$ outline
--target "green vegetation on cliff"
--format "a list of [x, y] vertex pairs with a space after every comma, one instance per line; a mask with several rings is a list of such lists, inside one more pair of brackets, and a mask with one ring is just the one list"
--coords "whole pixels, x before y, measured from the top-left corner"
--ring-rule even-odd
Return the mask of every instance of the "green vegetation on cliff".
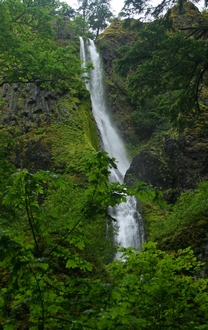
[[[178, 128], [182, 128], [193, 125], [200, 113], [204, 111], [205, 104], [200, 94], [207, 90], [207, 40], [192, 37], [192, 29], [189, 37], [183, 31], [180, 24], [174, 32], [175, 26], [167, 27], [167, 19], [171, 24], [171, 13], [169, 17], [147, 24], [137, 32], [138, 41], [133, 42], [130, 46], [121, 47], [121, 59], [117, 61], [116, 69], [127, 81], [127, 89], [132, 102], [136, 108], [133, 116], [133, 120], [139, 129], [152, 131], [159, 127], [165, 120], [170, 122]], [[183, 7], [188, 8], [192, 6], [190, 3]], [[203, 24], [207, 24], [205, 17]], [[196, 31], [198, 26], [198, 22], [196, 22]]]
[[176, 204], [171, 208], [171, 212], [164, 217], [152, 223], [153, 228], [152, 229], [153, 236], [150, 238], [159, 242], [159, 246], [164, 246], [168, 249], [176, 249], [180, 247], [183, 248], [187, 246], [191, 246], [192, 248], [199, 247], [205, 243], [206, 239], [207, 225], [208, 203], [208, 182], [201, 182], [195, 190], [187, 192], [182, 194]]
[[[97, 41], [98, 46], [101, 51], [108, 78], [109, 99], [114, 114], [125, 140], [132, 146], [150, 138], [154, 132], [166, 131], [173, 126], [182, 131], [187, 127], [191, 128], [200, 126], [204, 130], [206, 129], [207, 119], [207, 47], [206, 28], [208, 24], [206, 13], [202, 13], [189, 1], [183, 4], [182, 10], [177, 4], [164, 16], [150, 23], [128, 18], [122, 21], [117, 19], [100, 35]], [[146, 1], [139, 3], [135, 1], [126, 1], [126, 5], [134, 7], [134, 13], [141, 8], [147, 9]], [[165, 6], [171, 4], [164, 2]]]
[[[149, 7], [146, 1], [141, 2], [128, 0], [124, 2], [127, 10], [122, 14], [129, 19], [122, 20], [116, 19], [97, 40], [98, 47], [100, 48], [108, 79], [109, 98], [113, 114], [134, 158], [126, 176], [126, 183], [131, 186], [135, 185], [134, 193], [138, 198], [148, 239], [158, 242], [158, 247], [168, 251], [176, 251], [180, 248], [191, 246], [196, 253], [198, 258], [206, 262], [203, 274], [207, 277], [207, 197], [208, 149], [207, 128], [208, 118], [207, 95], [208, 86], [207, 81], [207, 28], [208, 24], [206, 11], [201, 13], [191, 2], [180, 2], [170, 9], [165, 15], [161, 15], [163, 9], [172, 2], [165, 1], [156, 8]], [[152, 22], [147, 22], [131, 19], [136, 12], [143, 13], [147, 12], [161, 17]], [[146, 183], [141, 187], [141, 180]]]
[[[116, 166], [104, 151], [100, 153], [96, 127], [92, 114], [89, 95], [80, 76], [81, 72], [76, 32], [86, 27], [85, 17], [75, 17], [75, 12], [64, 4], [49, 0], [37, 1], [5, 1], [0, 1], [0, 15], [2, 22], [0, 65], [2, 72], [1, 80], [3, 96], [1, 100], [0, 165], [0, 330], [24, 330], [95, 329], [103, 330], [126, 329], [131, 330], [136, 329], [153, 330], [157, 329], [202, 330], [207, 328], [208, 318], [207, 279], [200, 278], [201, 269], [205, 270], [206, 264], [196, 260], [192, 249], [178, 250], [189, 245], [195, 249], [198, 243], [205, 242], [207, 226], [207, 183], [201, 183], [196, 191], [184, 193], [172, 208], [162, 198], [162, 193], [145, 184], [138, 184], [135, 193], [141, 200], [150, 240], [158, 240], [160, 244], [146, 243], [140, 253], [131, 249], [122, 249], [124, 260], [112, 260], [118, 247], [113, 244], [114, 220], [108, 215], [108, 207], [124, 201], [129, 188], [109, 181], [110, 168]], [[192, 118], [193, 106], [182, 108], [176, 106], [186, 77], [191, 87], [190, 75], [184, 76], [192, 62], [191, 49], [197, 57], [196, 71], [203, 68], [206, 50], [202, 46], [206, 41], [199, 42], [199, 53], [196, 47], [198, 40], [185, 38], [166, 31], [163, 25], [155, 23], [144, 25], [134, 20], [123, 29], [123, 23], [119, 21], [107, 29], [108, 40], [100, 36], [100, 49], [105, 53], [110, 42], [110, 73], [113, 68], [113, 57], [120, 59], [117, 65], [124, 78], [114, 73], [108, 85], [116, 109], [118, 103], [117, 94], [119, 89], [123, 101], [116, 116], [121, 118], [125, 131], [131, 132], [130, 142], [139, 131], [151, 135], [154, 130], [160, 136], [150, 148], [153, 161], [157, 155], [159, 144], [161, 166], [167, 163], [162, 154], [160, 131], [178, 117]], [[170, 59], [166, 59], [162, 49], [169, 45], [166, 55], [175, 49], [177, 54], [175, 60], [181, 62], [181, 67], [177, 67], [175, 77], [173, 70], [168, 72], [163, 83], [160, 70], [168, 68]], [[81, 1], [82, 6], [95, 10], [97, 4], [106, 4], [108, 9], [109, 1]], [[91, 28], [100, 29], [105, 22], [105, 16], [103, 22], [91, 22]], [[138, 93], [142, 78], [145, 84], [144, 88], [147, 98]], [[117, 50], [125, 40], [128, 45], [121, 52]], [[125, 109], [131, 100], [131, 112]], [[177, 94], [174, 89], [177, 83], [180, 89]], [[171, 105], [167, 95], [176, 101]], [[116, 34], [113, 41], [111, 36], [112, 30]], [[182, 51], [174, 45], [182, 45]], [[157, 248], [168, 249], [167, 253]], [[191, 53], [183, 58], [187, 50]], [[163, 54], [163, 62], [158, 61]], [[184, 245], [179, 245], [188, 238]], [[141, 46], [141, 54], [137, 50]]]

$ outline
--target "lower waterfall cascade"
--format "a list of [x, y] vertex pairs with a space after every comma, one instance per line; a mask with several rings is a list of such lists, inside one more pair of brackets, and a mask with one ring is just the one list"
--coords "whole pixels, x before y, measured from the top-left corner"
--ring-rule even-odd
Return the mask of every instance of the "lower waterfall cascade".
[[[100, 136], [101, 144], [101, 148], [107, 152], [109, 156], [116, 159], [117, 163], [117, 169], [112, 169], [110, 177], [111, 182], [116, 182], [123, 183], [124, 177], [125, 174], [130, 165], [123, 142], [112, 122], [109, 113], [109, 108], [107, 104], [105, 91], [103, 67], [102, 64], [101, 59], [94, 43], [91, 39], [87, 39], [85, 43], [81, 36], [80, 39], [80, 57], [82, 61], [82, 66], [85, 67], [87, 61], [92, 62], [94, 69], [91, 69], [88, 75], [89, 80], [86, 86], [90, 93], [93, 113]], [[142, 219], [137, 209], [137, 201], [135, 197], [127, 196], [127, 201], [113, 207], [109, 207], [109, 214], [117, 220], [118, 232], [114, 239], [116, 243], [123, 247], [132, 247], [141, 250], [141, 246], [144, 241], [144, 231]], [[119, 258], [120, 254], [118, 253], [115, 258]]]

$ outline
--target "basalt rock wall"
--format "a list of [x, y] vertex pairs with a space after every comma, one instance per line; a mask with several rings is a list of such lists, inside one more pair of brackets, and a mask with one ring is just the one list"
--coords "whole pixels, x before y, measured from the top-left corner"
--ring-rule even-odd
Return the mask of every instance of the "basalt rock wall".
[[[158, 189], [165, 191], [163, 192], [171, 191], [174, 195], [177, 191], [177, 194], [190, 189], [195, 189], [198, 182], [208, 180], [208, 132], [201, 132], [193, 131], [188, 134], [182, 134], [177, 137], [171, 136], [171, 134], [166, 134], [159, 148], [154, 150], [150, 147], [144, 148], [139, 154], [134, 157], [130, 167], [126, 174], [125, 180], [127, 184], [133, 186], [138, 181], [143, 181]], [[174, 196], [167, 194], [166, 198], [171, 198]]]
[[[2, 94], [3, 100], [1, 108], [1, 124], [15, 127], [19, 127], [22, 133], [25, 133], [32, 128], [42, 124], [50, 121], [50, 117], [56, 113], [57, 113], [57, 117], [62, 110], [64, 114], [64, 109], [59, 109], [57, 102], [59, 94], [55, 93], [48, 90], [40, 89], [37, 85], [33, 83], [19, 84], [20, 83], [10, 84], [7, 83], [3, 85]], [[65, 109], [65, 115], [67, 112]]]
[[89, 92], [83, 87], [82, 94], [73, 96], [69, 93], [59, 93], [44, 89], [33, 83], [22, 84], [18, 84], [4, 84], [0, 91], [1, 95], [0, 120], [1, 129], [10, 133], [14, 141], [15, 149], [10, 158], [17, 168], [27, 168], [31, 171], [44, 170], [51, 170], [57, 172], [69, 172], [70, 164], [75, 164], [80, 150], [80, 155], [84, 148], [91, 151], [98, 149], [98, 144], [96, 127], [92, 113]]

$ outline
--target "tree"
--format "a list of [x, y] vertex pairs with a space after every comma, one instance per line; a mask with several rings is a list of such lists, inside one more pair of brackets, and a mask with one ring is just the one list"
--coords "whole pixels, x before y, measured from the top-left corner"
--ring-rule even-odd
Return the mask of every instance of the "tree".
[[89, 25], [89, 28], [96, 32], [96, 36], [98, 36], [99, 32], [105, 28], [107, 27], [107, 23], [109, 19], [113, 15], [111, 11], [110, 10], [110, 0], [86, 0], [82, 1], [80, 0], [81, 5], [79, 9], [80, 10], [82, 10], [82, 16], [84, 20], [85, 23], [86, 21]]
[[107, 23], [109, 19], [113, 15], [111, 11], [110, 10], [110, 0], [96, 0], [92, 2], [89, 8], [90, 8], [90, 12], [89, 17], [88, 19], [90, 28], [94, 31], [96, 31], [96, 37], [98, 36], [100, 31], [104, 30], [108, 25], [108, 23]]
[[147, 6], [148, 6], [148, 2], [145, 0], [140, 1], [136, 0], [125, 0], [124, 3], [124, 5], [121, 11], [121, 15], [124, 16], [131, 17], [135, 15], [135, 14], [139, 14], [140, 16], [145, 10], [145, 12], [148, 11]]
[[[65, 16], [67, 16], [71, 18], [74, 18], [76, 14], [76, 10], [74, 9], [70, 6], [66, 4], [63, 4], [62, 6], [61, 13]], [[60, 10], [59, 11], [60, 13]]]
[[65, 178], [60, 178], [53, 173], [41, 171], [33, 174], [26, 170], [19, 170], [14, 173], [3, 195], [2, 205], [5, 209], [0, 218], [1, 223], [0, 240], [0, 268], [1, 276], [0, 284], [1, 288], [0, 299], [0, 317], [2, 329], [59, 329], [60, 323], [71, 329], [77, 322], [80, 326], [81, 315], [83, 310], [91, 307], [91, 301], [87, 298], [92, 286], [106, 274], [102, 264], [107, 258], [107, 254], [113, 251], [112, 237], [106, 235], [107, 224], [109, 220], [108, 205], [114, 205], [125, 199], [125, 190], [117, 184], [109, 182], [108, 177], [110, 173], [108, 167], [115, 167], [114, 161], [108, 157], [106, 153], [98, 152], [87, 157], [80, 168], [80, 175], [86, 175], [87, 184], [70, 182]]
[[17, 0], [13, 2], [5, 0], [0, 2], [0, 19], [2, 20], [1, 29], [2, 30], [1, 37], [0, 65], [1, 73], [0, 84], [9, 83], [21, 83], [32, 82], [47, 88], [63, 91], [76, 86], [80, 89], [82, 84], [79, 76], [81, 72], [79, 59], [75, 52], [75, 48], [72, 46], [62, 47], [57, 45], [55, 41], [55, 32], [54, 28], [59, 17], [58, 11], [59, 3], [55, 1], [23, 1]]
[[208, 315], [207, 310], [208, 304], [207, 279], [198, 279], [193, 275], [200, 269], [201, 263], [196, 261], [193, 252], [188, 248], [184, 250], [179, 250], [177, 254], [168, 254], [157, 249], [155, 243], [149, 243], [144, 245], [141, 253], [128, 249], [124, 251], [123, 257], [125, 261], [115, 261], [108, 266], [111, 278], [109, 288], [109, 296], [104, 296], [102, 309], [97, 309], [97, 313], [91, 310], [91, 326], [96, 325], [96, 329], [102, 330], [107, 329], [125, 329], [158, 330], [163, 329], [170, 330], [174, 329], [183, 330], [206, 329], [208, 320]]
[[138, 41], [133, 42], [130, 47], [123, 47], [121, 50], [122, 58], [117, 61], [117, 71], [124, 77], [126, 77], [129, 95], [132, 101], [136, 106], [138, 115], [144, 109], [148, 109], [147, 115], [153, 111], [155, 119], [159, 116], [164, 117], [171, 120], [174, 125], [180, 128], [188, 125], [192, 125], [194, 121], [200, 113], [203, 108], [203, 102], [201, 96], [206, 89], [207, 85], [206, 73], [208, 66], [207, 57], [208, 45], [207, 40], [188, 38], [180, 31], [171, 32], [166, 27], [164, 20], [159, 20], [145, 25], [138, 33]]
[[[15, 329], [45, 330], [68, 329], [124, 329], [159, 330], [163, 328], [169, 330], [176, 329], [183, 330], [206, 329], [208, 320], [208, 306], [207, 279], [198, 278], [200, 268], [203, 264], [197, 261], [192, 251], [188, 248], [173, 254], [158, 250], [155, 243], [145, 244], [141, 253], [130, 249], [123, 249], [123, 261], [117, 260], [107, 264], [102, 261], [109, 251], [109, 239], [106, 235], [106, 226], [109, 222], [108, 207], [125, 200], [126, 189], [116, 183], [109, 183], [109, 167], [115, 167], [114, 160], [109, 158], [106, 153], [100, 152], [88, 155], [80, 165], [79, 172], [82, 176], [82, 182], [74, 183], [49, 172], [40, 171], [32, 174], [26, 170], [13, 171], [9, 167], [7, 185], [2, 182], [1, 187], [5, 189], [1, 197], [3, 208], [1, 213], [0, 252], [0, 284], [1, 288], [0, 299], [0, 314], [1, 326], [4, 330]], [[9, 138], [5, 136], [5, 143], [9, 146]]]
[[82, 14], [84, 21], [86, 21], [89, 14], [89, 6], [92, 0], [78, 0], [79, 4], [80, 2], [79, 12], [81, 9], [82, 13]]

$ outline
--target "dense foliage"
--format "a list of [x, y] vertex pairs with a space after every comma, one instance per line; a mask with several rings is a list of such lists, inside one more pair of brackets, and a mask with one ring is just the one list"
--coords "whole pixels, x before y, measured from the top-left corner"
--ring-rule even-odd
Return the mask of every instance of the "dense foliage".
[[[192, 29], [186, 34], [177, 27], [175, 31], [170, 15], [168, 17], [144, 25], [137, 32], [137, 41], [132, 42], [131, 46], [125, 46], [120, 49], [121, 59], [117, 61], [116, 67], [117, 71], [126, 81], [129, 97], [135, 106], [135, 110], [133, 114], [132, 119], [139, 134], [150, 136], [155, 129], [168, 124], [169, 122], [177, 128], [181, 128], [193, 126], [195, 121], [204, 110], [204, 106], [203, 97], [206, 93], [207, 87], [207, 70], [208, 66], [207, 59], [208, 44], [206, 39], [193, 36], [196, 31]], [[189, 5], [183, 7], [188, 11]], [[208, 21], [204, 18], [204, 25]]]
[[[5, 158], [14, 146], [10, 134], [4, 133], [1, 136], [1, 168], [3, 172], [0, 183], [1, 190], [0, 219], [1, 223], [0, 244], [1, 257], [0, 262], [1, 281], [0, 310], [0, 327], [5, 330], [14, 329], [113, 329], [117, 328], [128, 329], [174, 329], [177, 324], [177, 329], [206, 329], [208, 314], [207, 280], [195, 277], [204, 263], [199, 262], [189, 248], [172, 254], [159, 251], [154, 243], [145, 244], [141, 253], [128, 249], [123, 249], [123, 260], [112, 260], [116, 247], [113, 246], [113, 232], [107, 207], [125, 200], [126, 188], [115, 183], [109, 183], [110, 168], [116, 166], [106, 153], [100, 152], [84, 157], [77, 170], [82, 179], [73, 182], [65, 175], [57, 175], [51, 172], [39, 171], [33, 174], [27, 170], [17, 170]], [[182, 197], [168, 221], [173, 224], [174, 213], [181, 225], [193, 222], [207, 213], [207, 184], [201, 184], [198, 191]], [[156, 191], [141, 183], [137, 188], [144, 200], [161, 198]], [[204, 205], [204, 211], [200, 208], [200, 203]]]
[[81, 34], [85, 34], [89, 33], [89, 29], [98, 33], [107, 26], [107, 21], [112, 15], [109, 1], [98, 1], [82, 2], [79, 11], [83, 9], [83, 16], [65, 4], [58, 1], [52, 1], [48, 0], [42, 1], [25, 1], [15, 0], [15, 1], [1, 0], [0, 5], [1, 32], [0, 35], [1, 48], [0, 53], [0, 65], [1, 73], [0, 84], [17, 82], [34, 82], [40, 86], [46, 88], [55, 89], [60, 91], [81, 88], [80, 75], [82, 71], [77, 53], [76, 44], [71, 40], [70, 44], [62, 46], [57, 44], [57, 33], [62, 33], [65, 28], [64, 18], [68, 17], [68, 27], [69, 31]]
[[207, 326], [207, 319], [208, 315], [206, 310], [208, 301], [206, 292], [207, 280], [202, 279], [193, 281], [192, 274], [198, 270], [200, 266], [190, 249], [183, 250], [179, 250], [176, 255], [167, 254], [157, 249], [154, 243], [144, 244], [142, 253], [137, 253], [127, 250], [124, 254], [125, 262], [116, 261], [109, 266], [110, 273], [112, 277], [113, 283], [112, 290], [107, 305], [100, 314], [100, 321], [98, 329], [153, 329], [151, 330], [160, 329], [205, 329]]
[[[13, 129], [11, 134], [2, 129], [0, 139], [0, 330], [23, 330], [96, 329], [105, 330], [124, 329], [133, 330], [138, 329], [151, 330], [156, 329], [202, 330], [208, 327], [208, 304], [207, 279], [200, 278], [200, 271], [204, 264], [198, 261], [190, 248], [170, 253], [159, 250], [156, 243], [145, 243], [141, 253], [132, 249], [122, 249], [123, 259], [113, 260], [118, 247], [113, 244], [114, 220], [108, 215], [108, 208], [126, 200], [127, 186], [109, 182], [110, 169], [116, 167], [115, 161], [104, 152], [91, 153], [87, 155], [80, 151], [80, 144], [94, 143], [95, 150], [97, 145], [92, 126], [86, 127], [85, 132], [81, 132], [86, 113], [79, 104], [87, 95], [80, 75], [82, 71], [76, 45], [76, 33], [88, 35], [90, 29], [98, 34], [106, 25], [111, 14], [109, 1], [79, 1], [82, 16], [65, 4], [48, 0], [1, 0], [0, 4], [1, 30], [0, 36], [1, 46], [0, 54], [1, 84], [33, 82], [42, 88], [48, 88], [70, 95], [64, 106], [70, 101], [68, 122], [63, 120], [48, 127], [39, 127], [39, 142], [44, 135], [51, 134], [50, 141], [58, 140], [53, 156], [61, 157], [51, 161], [54, 171], [38, 171], [34, 168], [17, 168], [13, 165], [16, 149]], [[207, 50], [206, 40], [187, 39], [181, 34], [171, 34], [161, 22], [156, 22], [144, 27], [138, 34], [138, 41], [121, 50], [121, 58], [117, 65], [119, 73], [127, 80], [128, 94], [135, 106], [134, 119], [138, 129], [154, 130], [159, 120], [161, 124], [172, 121], [177, 125], [183, 120], [192, 118], [200, 109], [199, 86], [203, 80], [206, 87], [205, 74]], [[151, 225], [152, 239], [162, 242], [177, 233], [180, 225], [182, 232], [191, 226], [206, 228], [206, 222], [208, 189], [206, 183], [201, 183], [196, 191], [185, 193], [171, 210], [155, 190], [142, 183], [137, 186], [137, 193], [143, 196], [144, 200], [160, 201], [166, 215]], [[63, 45], [60, 36], [67, 27], [73, 37]], [[66, 164], [68, 157], [80, 153], [76, 163]], [[66, 127], [71, 129], [71, 135], [66, 135]], [[65, 139], [69, 149], [63, 147]], [[174, 245], [169, 250], [178, 250]], [[36, 135], [32, 130], [27, 134]]]
[[0, 244], [1, 256], [0, 263], [1, 279], [0, 310], [1, 328], [5, 330], [14, 329], [113, 329], [117, 328], [128, 329], [175, 329], [205, 329], [208, 320], [207, 307], [208, 307], [207, 280], [194, 278], [203, 264], [197, 261], [190, 249], [182, 250], [175, 254], [167, 254], [157, 249], [154, 243], [145, 244], [141, 253], [128, 249], [123, 251], [125, 261], [117, 260], [106, 265], [108, 253], [113, 253], [112, 236], [104, 238], [107, 224], [109, 220], [108, 205], [114, 205], [125, 199], [126, 188], [108, 181], [109, 172], [108, 167], [115, 166], [114, 162], [103, 151], [85, 158], [79, 170], [87, 176], [87, 185], [77, 186], [49, 172], [40, 171], [34, 174], [26, 170], [7, 172], [5, 166], [5, 179], [8, 185], [1, 184], [3, 192], [1, 196], [1, 227]]
[[5, 83], [32, 82], [45, 88], [60, 90], [68, 90], [71, 88], [81, 88], [81, 82], [79, 76], [81, 72], [80, 66], [80, 62], [77, 56], [73, 43], [66, 47], [58, 46], [56, 42], [56, 29], [58, 24], [60, 4], [56, 1], [11, 1], [5, 0], [0, 2], [1, 36], [0, 64], [1, 74], [0, 81], [1, 85]]
[[193, 248], [198, 247], [202, 244], [206, 235], [207, 227], [208, 201], [208, 182], [200, 182], [196, 190], [185, 192], [183, 193], [178, 200], [165, 214], [155, 221], [151, 222], [151, 230], [152, 234], [151, 239], [160, 242], [159, 245], [162, 246], [166, 245], [166, 248], [176, 249], [176, 246], [182, 248], [188, 245]]
[[[97, 153], [84, 160], [79, 172], [88, 176], [88, 185], [81, 188], [71, 182], [52, 173], [41, 171], [33, 174], [26, 170], [15, 171], [10, 178], [10, 171], [6, 173], [7, 166], [4, 166], [5, 177], [1, 187], [4, 192], [1, 196], [1, 232], [0, 239], [1, 261], [1, 296], [0, 300], [1, 308], [1, 324], [4, 329], [21, 329], [25, 328], [32, 329], [57, 329], [60, 320], [72, 324], [79, 316], [81, 312], [90, 302], [85, 302], [79, 295], [86, 295], [87, 288], [92, 286], [93, 278], [98, 276], [108, 258], [108, 254], [113, 252], [112, 238], [110, 228], [105, 240], [106, 227], [109, 220], [108, 211], [108, 205], [114, 205], [124, 198], [124, 191], [122, 187], [109, 183], [108, 177], [110, 172], [107, 167], [115, 166], [113, 161], [104, 153]], [[7, 187], [5, 189], [5, 182], [8, 173]], [[104, 271], [101, 278], [106, 276]]]

